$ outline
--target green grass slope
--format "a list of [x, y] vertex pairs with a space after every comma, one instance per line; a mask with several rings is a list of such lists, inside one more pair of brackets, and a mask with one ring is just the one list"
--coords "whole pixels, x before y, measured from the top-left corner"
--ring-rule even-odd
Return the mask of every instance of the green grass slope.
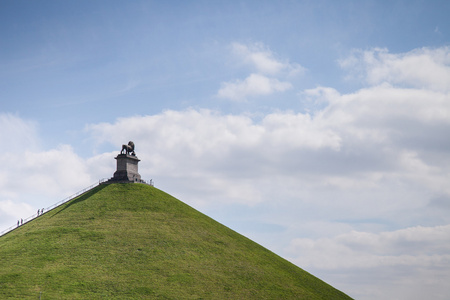
[[252, 241], [235, 232], [156, 188], [141, 184], [111, 184], [102, 185], [24, 225], [0, 238], [0, 299], [129, 299], [350, 299], [348, 296]]

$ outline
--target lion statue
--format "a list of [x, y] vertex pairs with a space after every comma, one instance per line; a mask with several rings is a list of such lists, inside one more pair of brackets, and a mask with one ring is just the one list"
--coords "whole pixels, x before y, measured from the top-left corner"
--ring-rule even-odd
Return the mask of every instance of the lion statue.
[[128, 145], [122, 145], [122, 149], [120, 153], [123, 154], [130, 154], [134, 156], [136, 155], [134, 151], [135, 147], [134, 143], [131, 141], [129, 141]]

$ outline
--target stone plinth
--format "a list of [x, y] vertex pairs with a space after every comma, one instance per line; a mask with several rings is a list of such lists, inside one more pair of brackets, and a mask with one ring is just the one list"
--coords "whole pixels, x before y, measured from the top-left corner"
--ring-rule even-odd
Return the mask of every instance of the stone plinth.
[[113, 176], [109, 181], [116, 182], [141, 182], [141, 177], [138, 171], [138, 162], [140, 161], [136, 156], [127, 154], [120, 154], [115, 158], [117, 161], [117, 169]]

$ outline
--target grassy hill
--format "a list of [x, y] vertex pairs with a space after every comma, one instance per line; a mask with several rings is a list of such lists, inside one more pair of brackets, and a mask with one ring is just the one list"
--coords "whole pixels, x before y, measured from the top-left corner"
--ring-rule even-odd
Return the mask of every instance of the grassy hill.
[[346, 295], [252, 241], [235, 232], [156, 188], [141, 184], [112, 184], [99, 186], [87, 193], [47, 213], [0, 238], [0, 299], [123, 299], [351, 299]]

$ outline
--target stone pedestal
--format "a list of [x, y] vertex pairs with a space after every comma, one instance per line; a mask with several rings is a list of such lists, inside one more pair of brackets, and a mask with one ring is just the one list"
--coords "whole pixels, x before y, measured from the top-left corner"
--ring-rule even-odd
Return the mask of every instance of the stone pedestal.
[[140, 160], [135, 156], [127, 154], [120, 154], [115, 158], [117, 161], [117, 169], [113, 176], [110, 180], [112, 182], [142, 182], [140, 174], [138, 172], [138, 163]]

